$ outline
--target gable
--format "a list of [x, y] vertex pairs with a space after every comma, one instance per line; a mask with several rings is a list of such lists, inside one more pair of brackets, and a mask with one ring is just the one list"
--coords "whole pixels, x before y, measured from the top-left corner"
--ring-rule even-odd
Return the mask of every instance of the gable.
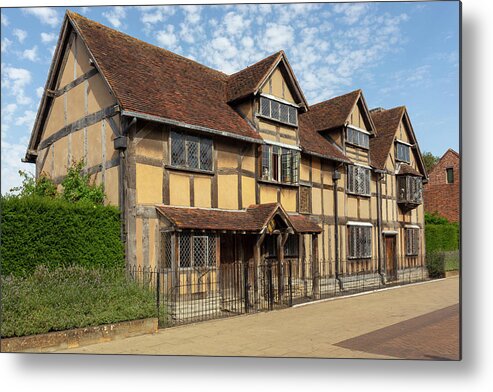
[[369, 115], [361, 96], [360, 97], [354, 107], [347, 120], [349, 124], [354, 125], [354, 126], [367, 131], [374, 134], [374, 127], [372, 123]]
[[297, 103], [293, 97], [295, 93], [293, 87], [286, 77], [286, 73], [280, 63], [273, 71], [261, 87], [260, 89], [261, 93], [268, 94], [295, 104]]
[[54, 74], [52, 84], [54, 88], [49, 91], [50, 98], [46, 103], [47, 114], [40, 128], [39, 142], [49, 137], [68, 125], [72, 124], [86, 115], [100, 111], [117, 103], [105, 81], [91, 62], [91, 57], [82, 39], [77, 33], [71, 32], [65, 48], [61, 48], [61, 62], [58, 72]]

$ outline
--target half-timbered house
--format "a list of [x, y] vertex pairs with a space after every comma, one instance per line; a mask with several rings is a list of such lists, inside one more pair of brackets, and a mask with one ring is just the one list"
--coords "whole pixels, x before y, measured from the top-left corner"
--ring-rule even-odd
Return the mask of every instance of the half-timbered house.
[[85, 159], [88, 172], [104, 185], [108, 203], [119, 206], [122, 214], [122, 233], [128, 267], [157, 268], [162, 271], [161, 282], [178, 297], [184, 296], [218, 308], [258, 307], [262, 297], [281, 302], [289, 281], [290, 300], [303, 297], [319, 298], [326, 293], [350, 289], [355, 276], [383, 284], [399, 279], [399, 271], [412, 269], [423, 271], [424, 238], [421, 187], [426, 174], [406, 108], [370, 111], [361, 90], [309, 106], [283, 50], [230, 76], [67, 11], [25, 159], [36, 164], [36, 174], [46, 173], [60, 184], [72, 160]]

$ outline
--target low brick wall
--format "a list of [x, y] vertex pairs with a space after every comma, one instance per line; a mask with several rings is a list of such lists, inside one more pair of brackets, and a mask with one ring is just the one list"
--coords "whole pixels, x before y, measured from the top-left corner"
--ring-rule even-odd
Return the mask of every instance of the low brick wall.
[[1, 339], [1, 352], [51, 352], [69, 348], [75, 348], [97, 343], [101, 343], [124, 338], [146, 334], [156, 333], [158, 328], [158, 318], [149, 318], [99, 326], [82, 328], [37, 335]]

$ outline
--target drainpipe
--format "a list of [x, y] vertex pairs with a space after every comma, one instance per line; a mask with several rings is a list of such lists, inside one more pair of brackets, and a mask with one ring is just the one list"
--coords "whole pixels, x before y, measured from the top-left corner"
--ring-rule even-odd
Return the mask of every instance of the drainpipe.
[[381, 283], [385, 285], [385, 279], [384, 275], [382, 271], [382, 251], [381, 253], [382, 247], [382, 209], [381, 186], [381, 181], [383, 177], [383, 172], [379, 170], [375, 170], [377, 177], [377, 229], [378, 235], [377, 239], [378, 251], [378, 274], [380, 275]]
[[343, 290], [343, 285], [340, 279], [339, 274], [340, 267], [339, 266], [339, 234], [338, 211], [338, 199], [337, 188], [338, 180], [342, 177], [338, 169], [340, 166], [334, 171], [332, 178], [333, 180], [334, 204], [334, 209], [335, 229], [334, 233], [335, 241], [335, 277], [339, 285], [340, 290]]

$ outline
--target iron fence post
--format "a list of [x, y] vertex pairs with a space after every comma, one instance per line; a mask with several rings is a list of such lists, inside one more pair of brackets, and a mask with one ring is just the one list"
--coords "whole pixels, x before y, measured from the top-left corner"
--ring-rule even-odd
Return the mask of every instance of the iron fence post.
[[290, 258], [288, 262], [289, 264], [289, 274], [288, 278], [289, 298], [289, 304], [290, 308], [292, 305], [292, 261]]
[[158, 323], [160, 323], [160, 275], [159, 270], [155, 270], [156, 274], [157, 272], [156, 283], [156, 301], [157, 309]]
[[245, 262], [244, 265], [244, 277], [243, 275], [244, 281], [244, 299], [245, 313], [248, 313], [249, 299], [249, 295], [248, 290], [249, 292], [248, 273], [248, 262]]

